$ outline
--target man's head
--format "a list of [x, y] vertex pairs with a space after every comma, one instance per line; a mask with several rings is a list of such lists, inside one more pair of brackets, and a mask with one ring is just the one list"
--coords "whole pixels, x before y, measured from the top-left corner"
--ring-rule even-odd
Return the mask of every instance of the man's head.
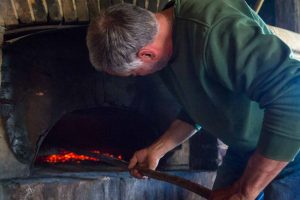
[[119, 4], [110, 7], [106, 10], [90, 24], [87, 35], [87, 44], [89, 51], [91, 62], [97, 70], [106, 72], [115, 75], [125, 76], [132, 75], [144, 75], [152, 73], [162, 68], [167, 62], [170, 56], [161, 40], [160, 34], [160, 24], [158, 18], [151, 12], [130, 4]]

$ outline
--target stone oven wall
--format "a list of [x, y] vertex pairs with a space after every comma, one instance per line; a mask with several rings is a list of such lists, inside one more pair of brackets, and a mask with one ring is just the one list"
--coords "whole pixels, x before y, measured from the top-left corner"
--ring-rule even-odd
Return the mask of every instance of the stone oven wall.
[[88, 53], [85, 44], [85, 28], [69, 29], [61, 31], [52, 31], [23, 39], [5, 47], [3, 51], [1, 104], [0, 108], [3, 126], [12, 149], [18, 160], [25, 164], [30, 164], [44, 137], [55, 124], [64, 114], [77, 110], [98, 107], [117, 107], [144, 114], [149, 120], [161, 133], [176, 116], [180, 108], [163, 84], [159, 77], [155, 75], [141, 78], [136, 77], [122, 78], [110, 76], [102, 73], [96, 72], [90, 64], [88, 58]]

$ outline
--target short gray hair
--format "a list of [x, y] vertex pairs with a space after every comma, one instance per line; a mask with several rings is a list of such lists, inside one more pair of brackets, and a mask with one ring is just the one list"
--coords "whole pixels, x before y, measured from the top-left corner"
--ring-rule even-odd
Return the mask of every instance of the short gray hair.
[[87, 34], [87, 44], [89, 51], [90, 61], [98, 71], [113, 72], [118, 73], [127, 72], [139, 66], [142, 62], [137, 56], [139, 50], [146, 45], [152, 42], [158, 31], [158, 26], [154, 14], [147, 10], [133, 5], [124, 3], [125, 4], [118, 4], [110, 7], [99, 15], [94, 21], [90, 23]]

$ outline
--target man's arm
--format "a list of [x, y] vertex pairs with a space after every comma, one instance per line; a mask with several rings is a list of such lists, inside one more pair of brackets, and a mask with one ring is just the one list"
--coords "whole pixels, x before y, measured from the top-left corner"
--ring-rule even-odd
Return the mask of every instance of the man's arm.
[[250, 200], [254, 200], [265, 187], [273, 180], [288, 163], [288, 162], [272, 160], [265, 157], [261, 155], [257, 152], [256, 151], [252, 157], [249, 160], [246, 168], [241, 178], [230, 187], [214, 191], [212, 197], [209, 199], [214, 200], [225, 199]]
[[155, 152], [161, 157], [162, 157], [168, 152], [173, 149], [180, 144], [181, 144], [189, 138], [196, 132], [193, 131], [194, 127], [188, 123], [178, 119], [176, 119], [170, 126], [166, 132], [156, 141], [148, 148]]
[[255, 197], [271, 182], [288, 163], [288, 162], [269, 159], [261, 155], [257, 152], [250, 158], [250, 159], [244, 172], [242, 177], [239, 179], [240, 185], [241, 193], [245, 195], [246, 196], [252, 196], [254, 195]]
[[232, 199], [239, 196], [245, 198], [235, 198], [251, 200], [285, 167], [288, 161], [292, 160], [299, 150], [300, 144], [300, 92], [299, 88], [300, 84], [300, 62], [292, 58], [291, 52], [288, 46], [268, 31], [266, 27], [261, 27], [253, 20], [242, 16], [234, 15], [226, 18], [216, 25], [210, 33], [210, 38], [207, 44], [206, 53], [206, 66], [207, 72], [225, 88], [237, 94], [243, 94], [253, 101], [257, 102], [262, 110], [264, 108], [264, 116], [260, 136], [257, 147], [257, 152], [251, 157], [243, 175], [233, 186], [223, 190], [215, 191], [213, 200], [221, 199], [217, 195], [227, 195], [225, 199], [229, 199], [228, 193]]
[[292, 160], [299, 150], [300, 144], [300, 62], [292, 58], [290, 48], [279, 39], [264, 28], [260, 27], [257, 23], [249, 18], [241, 16], [230, 16], [223, 20], [210, 31], [210, 38], [207, 44], [206, 51], [206, 67], [208, 75], [229, 91], [237, 95], [245, 95], [249, 100], [257, 102], [259, 106], [264, 112], [264, 114], [261, 131], [257, 147], [258, 152], [265, 157], [275, 160], [288, 161]]
[[156, 141], [148, 147], [140, 150], [135, 153], [130, 161], [128, 168], [129, 168], [132, 175], [138, 178], [142, 178], [142, 175], [138, 171], [133, 168], [138, 165], [149, 168], [154, 170], [157, 166], [160, 159], [168, 152], [173, 149], [177, 146], [182, 143], [190, 137], [197, 132], [193, 126], [183, 121], [176, 119], [170, 126], [164, 134]]

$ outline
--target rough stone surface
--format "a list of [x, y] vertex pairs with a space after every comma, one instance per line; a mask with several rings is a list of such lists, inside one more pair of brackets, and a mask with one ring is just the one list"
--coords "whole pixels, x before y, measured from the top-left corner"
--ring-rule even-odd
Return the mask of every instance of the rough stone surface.
[[[1, 112], [0, 121], [0, 179], [2, 179], [10, 177], [20, 177], [27, 176], [29, 173], [29, 167], [19, 162], [15, 157], [8, 145], [6, 134], [5, 135], [3, 124], [3, 116]], [[0, 63], [1, 73], [3, 72], [2, 65], [2, 47], [4, 30], [3, 25], [3, 19], [1, 15], [0, 17]], [[0, 76], [1, 87], [0, 94], [0, 98], [5, 100], [6, 96], [1, 94], [3, 94], [2, 79], [2, 73]], [[0, 200], [2, 199], [0, 195]], [[1, 107], [4, 108], [5, 106]]]
[[[21, 163], [16, 159], [14, 155], [11, 151], [6, 140], [2, 124], [2, 120], [0, 120], [0, 168], [0, 179], [2, 179], [14, 177], [19, 177], [28, 176], [29, 172], [29, 166]], [[1, 196], [0, 195], [0, 200], [2, 200]]]
[[[26, 179], [14, 179], [0, 182], [0, 200], [54, 200], [58, 199], [69, 200], [202, 200], [203, 198], [193, 193], [186, 190], [170, 184], [151, 179], [144, 180], [140, 180], [130, 177], [127, 172], [105, 172], [100, 173], [67, 173], [48, 176], [39, 176]], [[215, 176], [215, 172], [173, 172], [171, 173], [191, 180], [211, 188]]]

